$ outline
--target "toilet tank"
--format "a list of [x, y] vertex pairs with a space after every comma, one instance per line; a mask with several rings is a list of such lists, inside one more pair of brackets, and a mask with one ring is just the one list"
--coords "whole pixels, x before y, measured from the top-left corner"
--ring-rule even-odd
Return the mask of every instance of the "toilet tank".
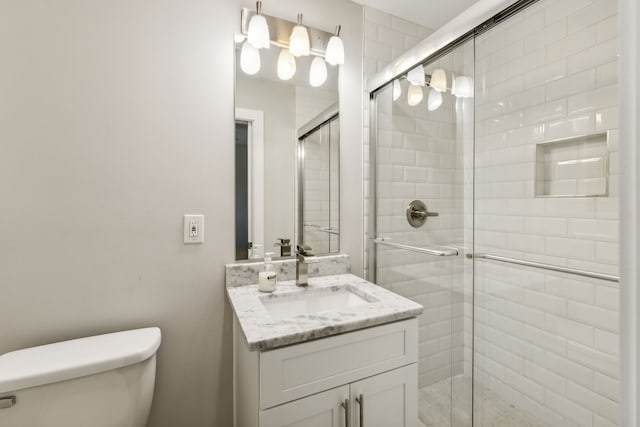
[[153, 327], [82, 338], [14, 351], [0, 356], [0, 427], [144, 427], [147, 421], [154, 391], [156, 358], [155, 354], [161, 342], [161, 329]]

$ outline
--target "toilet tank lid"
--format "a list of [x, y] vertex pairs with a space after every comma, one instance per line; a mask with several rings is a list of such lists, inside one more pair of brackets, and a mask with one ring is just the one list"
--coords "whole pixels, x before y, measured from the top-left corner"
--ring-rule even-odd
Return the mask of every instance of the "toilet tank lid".
[[31, 387], [63, 381], [103, 372], [134, 364], [146, 360], [155, 354], [161, 342], [161, 330], [156, 327], [152, 327], [93, 336], [13, 351], [0, 356], [0, 393], [15, 391]]

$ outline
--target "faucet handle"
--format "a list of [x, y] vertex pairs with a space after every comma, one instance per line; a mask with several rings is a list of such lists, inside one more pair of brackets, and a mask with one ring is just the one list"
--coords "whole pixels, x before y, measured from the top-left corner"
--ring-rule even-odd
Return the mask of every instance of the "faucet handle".
[[312, 248], [308, 246], [304, 245], [297, 245], [297, 254], [301, 255], [302, 256], [314, 256], [314, 254], [312, 252]]

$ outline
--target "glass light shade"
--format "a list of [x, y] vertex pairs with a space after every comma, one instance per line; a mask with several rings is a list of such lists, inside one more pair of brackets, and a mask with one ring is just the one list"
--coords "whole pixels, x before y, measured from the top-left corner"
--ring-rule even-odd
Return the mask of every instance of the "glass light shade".
[[327, 45], [325, 57], [326, 62], [332, 65], [344, 65], [344, 48], [342, 40], [337, 36], [332, 36], [329, 41]]
[[252, 45], [247, 41], [245, 41], [242, 46], [240, 58], [240, 65], [243, 72], [250, 75], [256, 74], [260, 69], [261, 64], [259, 50]]
[[263, 48], [268, 49], [270, 46], [270, 39], [269, 30], [266, 19], [264, 16], [257, 14], [251, 17], [248, 29], [247, 39], [254, 47], [258, 48]]
[[327, 77], [327, 69], [325, 61], [320, 57], [315, 57], [311, 63], [309, 81], [311, 86], [315, 87], [319, 87], [326, 81]]
[[433, 73], [429, 85], [430, 86], [437, 91], [441, 92], [445, 92], [447, 87], [446, 75], [444, 70], [440, 69], [436, 69]]
[[239, 44], [245, 41], [246, 39], [245, 35], [241, 34], [234, 34], [234, 42], [238, 44]]
[[393, 101], [397, 101], [400, 97], [402, 93], [402, 89], [399, 80], [395, 80], [393, 83], [392, 91]]
[[308, 33], [306, 27], [300, 25], [296, 25], [292, 31], [290, 38], [289, 45], [289, 50], [291, 54], [297, 57], [300, 56], [308, 56], [310, 53], [310, 43]]
[[425, 86], [425, 74], [423, 65], [418, 65], [418, 66], [409, 71], [407, 75], [407, 79], [412, 85]]
[[294, 76], [296, 71], [296, 64], [295, 57], [286, 49], [282, 49], [279, 55], [277, 66], [277, 73], [278, 77], [282, 80], [288, 80]]
[[452, 86], [451, 91], [454, 96], [461, 98], [469, 98], [473, 96], [473, 81], [470, 77], [464, 76], [456, 76], [452, 81]]
[[443, 101], [442, 93], [432, 88], [430, 91], [427, 102], [427, 107], [429, 111], [434, 111], [442, 105]]
[[409, 106], [415, 106], [419, 104], [422, 100], [424, 95], [423, 96], [423, 91], [421, 86], [414, 85], [410, 85], [407, 92], [407, 102]]

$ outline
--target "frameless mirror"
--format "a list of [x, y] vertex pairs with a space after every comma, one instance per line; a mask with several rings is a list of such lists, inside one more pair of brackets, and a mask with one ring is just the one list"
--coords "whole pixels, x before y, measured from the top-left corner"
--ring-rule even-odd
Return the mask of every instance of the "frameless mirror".
[[[300, 162], [298, 147], [300, 135], [306, 141], [319, 126], [318, 119], [330, 107], [338, 104], [338, 67], [326, 64], [327, 78], [318, 88], [310, 85], [310, 72], [315, 55], [295, 57], [295, 74], [286, 80], [280, 78], [292, 73], [291, 57], [281, 53], [284, 49], [272, 44], [269, 49], [259, 49], [258, 71], [253, 74], [246, 73], [256, 71], [255, 56], [252, 63], [247, 64], [247, 57], [242, 58], [243, 41], [236, 41], [236, 75], [235, 82], [236, 132], [235, 144], [236, 152], [236, 260], [262, 258], [265, 252], [274, 252], [276, 257], [285, 257], [295, 254], [295, 245], [302, 242], [311, 247], [314, 253], [326, 253], [337, 250], [337, 210], [334, 218], [315, 222], [315, 216], [309, 227], [305, 227], [298, 214], [300, 203], [306, 203], [309, 215], [316, 207], [319, 212], [338, 208], [336, 201], [323, 203], [310, 198], [321, 196], [313, 187], [321, 184], [322, 178], [338, 173], [337, 142], [339, 135], [337, 121], [328, 127], [333, 135], [333, 145], [326, 139], [321, 148], [334, 149], [334, 154], [322, 154], [333, 159], [334, 169], [330, 172], [330, 162]], [[307, 168], [327, 168], [326, 171], [315, 170], [303, 174], [309, 183], [298, 186], [305, 191], [296, 191], [297, 164]], [[313, 234], [327, 235], [327, 241], [322, 243], [310, 235], [305, 239], [299, 231], [301, 225], [304, 229], [317, 227]], [[337, 177], [333, 177], [334, 188], [321, 191], [326, 198], [337, 192]], [[311, 148], [312, 142], [304, 143]], [[309, 148], [309, 153], [317, 150]]]

